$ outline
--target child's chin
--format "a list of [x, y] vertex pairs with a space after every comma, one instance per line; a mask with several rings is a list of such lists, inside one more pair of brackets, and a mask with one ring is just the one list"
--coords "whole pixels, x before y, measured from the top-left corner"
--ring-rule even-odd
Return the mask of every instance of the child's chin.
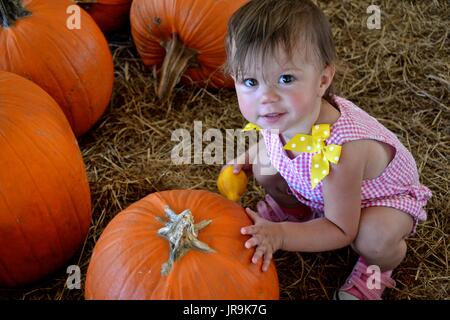
[[274, 126], [266, 125], [266, 126], [262, 128], [273, 132], [274, 133], [281, 133], [283, 132], [282, 128], [279, 127], [281, 126], [272, 125]]

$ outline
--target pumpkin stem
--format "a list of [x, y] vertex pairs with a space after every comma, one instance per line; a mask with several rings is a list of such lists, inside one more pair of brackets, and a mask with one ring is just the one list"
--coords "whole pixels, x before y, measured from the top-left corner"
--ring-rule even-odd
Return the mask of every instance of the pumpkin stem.
[[[192, 248], [208, 252], [216, 252], [206, 244], [198, 240], [198, 231], [202, 229], [211, 223], [211, 220], [204, 220], [197, 224], [194, 224], [194, 219], [191, 211], [187, 209], [182, 212], [178, 215], [168, 206], [164, 206], [164, 210], [169, 220], [164, 227], [158, 230], [157, 234], [167, 239], [170, 244], [170, 251], [169, 260], [162, 265], [161, 272], [162, 275], [168, 275], [174, 262], [186, 254]], [[160, 217], [160, 221], [164, 222]]]
[[179, 81], [181, 77], [189, 66], [199, 67], [195, 60], [196, 51], [190, 48], [185, 47], [175, 32], [170, 39], [165, 41], [161, 41], [161, 46], [165, 47], [166, 53], [161, 69], [161, 75], [157, 89], [157, 96], [163, 103], [170, 97], [175, 86]]
[[4, 28], [8, 28], [12, 26], [18, 19], [24, 17], [32, 15], [23, 5], [21, 0], [0, 0], [0, 25]]

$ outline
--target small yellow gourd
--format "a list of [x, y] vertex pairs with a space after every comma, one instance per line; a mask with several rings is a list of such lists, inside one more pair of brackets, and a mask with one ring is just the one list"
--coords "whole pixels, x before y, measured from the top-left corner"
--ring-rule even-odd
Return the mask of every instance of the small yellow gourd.
[[247, 176], [242, 169], [238, 174], [233, 174], [233, 166], [227, 166], [219, 175], [217, 182], [218, 189], [221, 194], [230, 200], [237, 202], [245, 192], [247, 187], [248, 180]]

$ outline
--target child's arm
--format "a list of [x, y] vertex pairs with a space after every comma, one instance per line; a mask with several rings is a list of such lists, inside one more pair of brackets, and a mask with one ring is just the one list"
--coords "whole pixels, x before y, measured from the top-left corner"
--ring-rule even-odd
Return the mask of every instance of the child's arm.
[[[248, 172], [251, 172], [252, 165], [254, 162], [255, 157], [257, 156], [258, 148], [258, 143], [254, 143], [254, 144], [249, 147], [249, 149], [234, 159], [224, 166], [224, 169], [226, 166], [233, 165], [234, 167], [234, 171], [233, 171], [236, 175], [240, 170], [243, 169]], [[265, 141], [261, 139], [260, 143]]]
[[264, 256], [263, 270], [268, 267], [272, 255], [276, 250], [281, 249], [288, 251], [318, 252], [332, 250], [344, 247], [352, 243], [357, 235], [360, 215], [361, 191], [361, 185], [365, 167], [367, 150], [363, 142], [356, 141], [343, 145], [340, 162], [331, 168], [329, 175], [325, 178], [323, 187], [325, 206], [325, 217], [302, 223], [285, 222], [281, 223], [274, 223], [259, 217], [253, 212], [249, 213], [256, 224], [243, 228], [242, 233], [253, 236], [245, 243], [246, 248], [257, 247], [252, 261], [255, 263]]
[[262, 267], [263, 271], [267, 271], [273, 254], [278, 250], [305, 252], [318, 252], [334, 250], [350, 245], [354, 238], [344, 233], [341, 228], [326, 218], [312, 220], [304, 223], [292, 222], [284, 222], [278, 223], [269, 221], [259, 217], [257, 213], [247, 207], [246, 212], [253, 220], [255, 224], [241, 228], [241, 234], [252, 236], [245, 243], [245, 247], [248, 248], [256, 247], [255, 252], [252, 258], [252, 263], [257, 263], [259, 259], [264, 258]]
[[[361, 187], [364, 170], [366, 165], [367, 145], [362, 141], [355, 141], [343, 145], [340, 160], [337, 165], [333, 165], [328, 176], [324, 180], [323, 187], [324, 207], [325, 217], [322, 219], [316, 219], [299, 225], [291, 224], [284, 224], [283, 231], [285, 238], [283, 249], [290, 251], [302, 251], [315, 252], [332, 250], [344, 247], [352, 243], [356, 237], [358, 231], [361, 208]], [[297, 234], [301, 234], [300, 239]]]

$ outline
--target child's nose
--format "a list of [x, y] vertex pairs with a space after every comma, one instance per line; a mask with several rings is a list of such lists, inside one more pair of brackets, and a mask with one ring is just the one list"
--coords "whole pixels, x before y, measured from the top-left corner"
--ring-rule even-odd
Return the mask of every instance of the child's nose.
[[276, 102], [279, 100], [279, 96], [274, 87], [266, 87], [263, 92], [262, 95], [261, 99], [261, 103], [271, 103]]

